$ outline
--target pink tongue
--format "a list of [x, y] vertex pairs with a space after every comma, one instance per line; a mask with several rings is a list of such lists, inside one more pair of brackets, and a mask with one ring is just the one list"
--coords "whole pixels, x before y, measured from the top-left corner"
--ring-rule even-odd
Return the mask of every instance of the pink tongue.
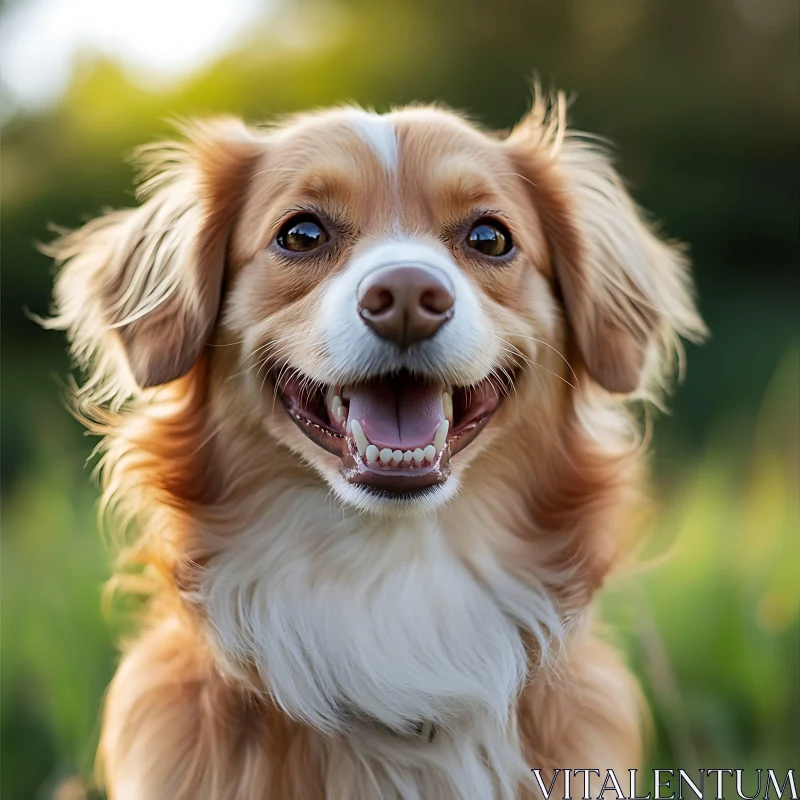
[[359, 420], [370, 443], [378, 447], [405, 450], [423, 448], [432, 443], [438, 426], [444, 418], [441, 386], [423, 385], [406, 380], [396, 382], [384, 381], [363, 386], [349, 387], [342, 392], [349, 400], [349, 420]]

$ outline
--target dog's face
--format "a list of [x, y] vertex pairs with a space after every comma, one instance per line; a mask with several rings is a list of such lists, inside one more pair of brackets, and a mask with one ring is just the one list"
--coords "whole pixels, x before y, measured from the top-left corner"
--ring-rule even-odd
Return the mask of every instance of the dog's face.
[[92, 230], [96, 252], [108, 251], [102, 270], [94, 263], [90, 288], [76, 293], [65, 280], [61, 307], [79, 293], [102, 321], [93, 327], [112, 327], [134, 378], [141, 388], [166, 383], [188, 372], [206, 344], [226, 346], [222, 381], [234, 382], [241, 413], [258, 416], [261, 428], [319, 472], [342, 501], [376, 511], [429, 508], [452, 497], [467, 466], [480, 451], [494, 447], [536, 448], [534, 429], [545, 430], [559, 412], [562, 388], [583, 378], [610, 392], [632, 392], [640, 386], [649, 348], [669, 332], [690, 330], [692, 310], [683, 281], [680, 258], [650, 234], [603, 156], [581, 142], [567, 139], [537, 109], [509, 138], [491, 137], [449, 112], [416, 107], [381, 116], [350, 108], [304, 117], [262, 134], [231, 125], [200, 130], [179, 160], [185, 161], [141, 209]]
[[[240, 341], [248, 390], [258, 398], [269, 431], [315, 466], [343, 500], [363, 506], [440, 502], [450, 496], [477, 443], [506, 395], [512, 395], [517, 372], [536, 338], [551, 338], [557, 313], [544, 235], [514, 166], [498, 144], [450, 114], [420, 109], [379, 116], [355, 110], [332, 112], [286, 128], [268, 144], [232, 238], [228, 295], [224, 302], [222, 326], [229, 341]], [[273, 414], [275, 392], [284, 406]]]

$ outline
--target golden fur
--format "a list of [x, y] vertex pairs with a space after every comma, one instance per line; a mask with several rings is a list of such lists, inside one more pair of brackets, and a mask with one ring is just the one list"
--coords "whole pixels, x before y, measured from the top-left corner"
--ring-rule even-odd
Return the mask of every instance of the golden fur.
[[[117, 584], [150, 597], [141, 635], [127, 643], [105, 705], [100, 748], [101, 775], [111, 798], [268, 798], [478, 797], [482, 785], [499, 797], [537, 797], [525, 768], [636, 768], [641, 756], [639, 691], [616, 655], [594, 634], [591, 600], [625, 550], [644, 446], [628, 409], [659, 397], [673, 371], [680, 337], [698, 338], [704, 329], [692, 303], [686, 264], [680, 250], [657, 239], [646, 226], [600, 147], [565, 127], [561, 98], [551, 106], [539, 99], [530, 115], [506, 138], [485, 134], [451, 113], [433, 108], [408, 108], [391, 114], [400, 167], [387, 176], [393, 151], [352, 132], [364, 113], [350, 108], [303, 116], [260, 130], [227, 119], [186, 128], [186, 142], [150, 148], [140, 208], [108, 214], [56, 243], [54, 253], [65, 265], [57, 281], [54, 327], [68, 330], [75, 356], [89, 376], [76, 398], [89, 426], [104, 436], [104, 507], [120, 525], [137, 531], [122, 545]], [[337, 488], [337, 459], [302, 436], [273, 397], [270, 364], [331, 382], [334, 365], [318, 330], [329, 284], [360, 252], [398, 228], [421, 239], [442, 241], [475, 293], [487, 323], [482, 349], [445, 376], [466, 386], [498, 367], [515, 373], [513, 390], [482, 434], [454, 459], [448, 503], [416, 510], [359, 507]], [[384, 731], [309, 702], [267, 641], [282, 618], [266, 602], [302, 553], [307, 590], [338, 599], [360, 580], [381, 609], [398, 572], [437, 575], [414, 584], [435, 621], [439, 601], [448, 625], [449, 581], [472, 594], [476, 614], [501, 614], [513, 630], [505, 636], [512, 702], [502, 725], [465, 688], [463, 706], [432, 744], [382, 738]], [[311, 264], [289, 265], [271, 255], [268, 246], [288, 210], [314, 203], [340, 223], [350, 243]], [[499, 211], [514, 236], [521, 255], [506, 269], [482, 269], [446, 237], [475, 206]], [[372, 654], [369, 637], [383, 628], [355, 611], [342, 632]], [[410, 680], [395, 702], [443, 715], [436, 697], [416, 697]], [[425, 643], [419, 640], [408, 669], [426, 674]], [[517, 646], [527, 654], [522, 684], [512, 670]], [[241, 571], [261, 558], [271, 578]], [[414, 631], [398, 656], [415, 648]]]

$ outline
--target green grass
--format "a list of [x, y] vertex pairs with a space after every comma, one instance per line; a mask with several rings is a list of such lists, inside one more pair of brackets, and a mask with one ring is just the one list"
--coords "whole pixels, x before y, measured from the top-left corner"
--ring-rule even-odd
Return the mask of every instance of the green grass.
[[[783, 770], [795, 765], [797, 749], [798, 689], [798, 589], [800, 578], [800, 530], [798, 526], [798, 353], [792, 350], [780, 367], [754, 419], [719, 419], [700, 457], [685, 460], [679, 471], [658, 478], [652, 536], [642, 557], [649, 565], [617, 579], [604, 595], [607, 613], [644, 686], [654, 712], [654, 740], [649, 759], [653, 767], [770, 767]], [[74, 449], [56, 446], [42, 433], [37, 466], [17, 481], [4, 501], [2, 579], [2, 797], [6, 800], [48, 797], [63, 776], [91, 771], [100, 703], [115, 662], [112, 627], [101, 613], [101, 592], [110, 561], [98, 535], [94, 505], [96, 495]]]
[[101, 588], [108, 574], [107, 557], [98, 535], [93, 495], [86, 474], [66, 457], [43, 461], [36, 475], [22, 481], [5, 501], [2, 573], [2, 747], [2, 772], [0, 776], [3, 798], [34, 798], [62, 775], [91, 772], [99, 708], [104, 690], [113, 672], [113, 635], [101, 611]]
[[800, 627], [800, 549], [798, 411], [800, 400], [798, 353], [793, 350], [781, 363], [755, 420], [722, 420], [710, 435], [709, 445], [696, 461], [685, 463], [671, 490], [656, 497], [653, 533], [642, 559], [648, 565], [614, 582], [605, 595], [609, 613], [646, 690], [654, 716], [657, 738], [649, 759], [653, 768], [763, 767], [787, 769], [797, 765], [798, 742], [796, 720], [800, 718], [798, 634]]

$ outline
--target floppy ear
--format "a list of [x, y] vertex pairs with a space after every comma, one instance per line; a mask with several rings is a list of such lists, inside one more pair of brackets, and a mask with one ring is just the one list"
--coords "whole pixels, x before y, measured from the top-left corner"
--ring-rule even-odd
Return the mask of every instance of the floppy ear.
[[144, 203], [136, 209], [112, 211], [58, 240], [46, 250], [64, 265], [55, 283], [56, 315], [46, 325], [67, 330], [77, 359], [96, 371], [88, 383], [103, 400], [131, 393], [125, 385], [125, 371], [140, 389], [165, 384], [182, 376], [192, 367], [209, 338], [218, 313], [229, 233], [263, 146], [243, 124], [230, 118], [185, 127], [186, 141], [152, 146], [140, 152], [144, 166], [139, 195]]
[[531, 112], [512, 132], [507, 141], [513, 159], [526, 184], [545, 231], [566, 315], [587, 373], [606, 390], [617, 393], [631, 393], [653, 378], [656, 383], [665, 380], [672, 365], [672, 355], [681, 353], [679, 337], [695, 340], [702, 338], [705, 328], [695, 309], [686, 257], [678, 245], [662, 242], [645, 223], [603, 148], [589, 137], [565, 130], [563, 97], [559, 96], [552, 106], [538, 97]]

